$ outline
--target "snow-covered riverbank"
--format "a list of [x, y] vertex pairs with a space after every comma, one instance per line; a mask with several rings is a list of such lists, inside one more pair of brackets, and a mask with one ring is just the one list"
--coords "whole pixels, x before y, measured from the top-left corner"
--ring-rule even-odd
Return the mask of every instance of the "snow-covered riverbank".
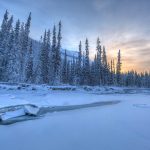
[[[0, 108], [5, 107], [17, 105], [28, 104], [32, 104], [36, 105], [40, 107], [49, 106], [61, 106], [78, 105], [94, 103], [94, 102], [118, 100], [127, 100], [131, 99], [132, 100], [136, 95], [136, 99], [145, 99], [143, 98], [148, 96], [146, 95], [150, 95], [150, 89], [144, 89], [128, 88], [108, 87], [80, 87], [66, 86], [52, 87], [48, 86], [28, 85], [12, 85], [0, 84]], [[107, 99], [106, 97], [107, 94]]]

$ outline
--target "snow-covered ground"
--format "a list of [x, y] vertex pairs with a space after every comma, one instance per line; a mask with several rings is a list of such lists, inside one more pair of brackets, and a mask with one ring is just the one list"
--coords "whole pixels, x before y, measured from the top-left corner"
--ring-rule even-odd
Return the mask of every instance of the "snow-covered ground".
[[[145, 99], [143, 98], [148, 96], [146, 95], [150, 95], [150, 89], [141, 89], [127, 88], [107, 87], [81, 87], [65, 86], [53, 87], [42, 85], [44, 86], [32, 85], [24, 85], [28, 87], [26, 87], [18, 85], [10, 85], [0, 84], [0, 108], [15, 105], [28, 104], [32, 104], [36, 105], [40, 107], [45, 106], [61, 106], [76, 105], [87, 104], [95, 102], [104, 101], [112, 101], [112, 100], [116, 101], [121, 99], [122, 100], [127, 100], [131, 99], [132, 100], [136, 95], [136, 99]], [[132, 94], [129, 93], [134, 93]], [[107, 99], [106, 97], [107, 94]]]
[[142, 89], [141, 92], [132, 92], [135, 94], [120, 94], [116, 91], [123, 91], [119, 88], [115, 88], [112, 93], [108, 88], [104, 93], [104, 89], [100, 91], [98, 90], [91, 91], [87, 91], [80, 89], [73, 91], [53, 91], [46, 87], [38, 87], [37, 90], [30, 90], [31, 87], [19, 90], [13, 90], [17, 87], [7, 86], [7, 88], [1, 88], [5, 86], [2, 84], [0, 91], [0, 107], [11, 106], [9, 105], [26, 104], [30, 103], [40, 106], [64, 106], [73, 105], [84, 104], [103, 101], [115, 101], [117, 100], [121, 102], [115, 105], [110, 105], [69, 111], [50, 113], [46, 114], [46, 116], [40, 119], [17, 123], [12, 125], [4, 126], [0, 125], [0, 149], [5, 150], [50, 150], [48, 149], [57, 150], [129, 150], [150, 150], [150, 94], [147, 89]]

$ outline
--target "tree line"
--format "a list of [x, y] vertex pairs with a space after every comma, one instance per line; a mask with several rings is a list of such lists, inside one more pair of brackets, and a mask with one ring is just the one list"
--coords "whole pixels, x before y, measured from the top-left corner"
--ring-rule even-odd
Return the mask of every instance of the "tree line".
[[64, 54], [62, 53], [62, 49], [61, 45], [62, 37], [61, 33], [62, 29], [62, 25], [61, 20], [56, 27], [54, 24], [53, 30], [45, 30], [43, 36], [41, 36], [40, 41], [35, 41], [29, 37], [31, 22], [31, 12], [29, 15], [25, 24], [18, 19], [13, 27], [13, 16], [9, 17], [8, 11], [6, 11], [3, 18], [0, 30], [0, 82], [23, 83], [33, 83], [40, 84], [59, 85], [63, 84], [78, 85], [88, 85], [93, 86], [97, 85], [104, 86], [106, 85], [111, 86], [131, 86], [146, 87], [150, 87], [150, 72], [137, 73], [136, 71], [128, 71], [127, 73], [123, 73], [121, 69], [122, 68], [121, 51], [118, 51], [117, 59], [116, 63], [114, 60], [108, 60], [106, 51], [105, 46], [102, 46], [99, 38], [97, 38], [96, 47], [96, 54], [94, 60], [91, 60], [89, 56], [89, 42], [87, 38], [85, 41], [85, 50], [83, 50], [83, 43], [80, 41], [79, 43], [78, 56], [69, 57], [66, 50]]

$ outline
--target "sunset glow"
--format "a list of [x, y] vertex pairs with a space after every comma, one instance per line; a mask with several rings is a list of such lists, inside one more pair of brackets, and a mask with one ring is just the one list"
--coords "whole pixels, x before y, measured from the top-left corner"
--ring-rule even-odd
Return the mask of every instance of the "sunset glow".
[[[0, 3], [1, 8], [0, 13], [1, 15], [7, 8], [10, 13], [14, 14], [14, 19], [22, 18], [22, 22], [31, 10], [33, 18], [31, 27], [31, 31], [30, 36], [38, 41], [39, 39], [45, 29], [50, 27], [60, 20], [62, 20], [63, 24], [63, 32], [62, 47], [69, 50], [73, 50], [78, 51], [78, 46], [80, 39], [84, 44], [86, 36], [89, 38], [90, 50], [91, 57], [93, 57], [96, 45], [96, 38], [100, 37], [102, 45], [105, 45], [110, 58], [116, 58], [117, 52], [120, 48], [122, 55], [123, 71], [134, 69], [133, 70], [141, 71], [150, 70], [150, 30], [150, 12], [149, 8], [150, 2], [149, 0], [145, 0], [141, 1], [133, 0], [132, 1], [126, 0], [86, 0], [86, 2], [78, 0], [74, 1], [66, 0], [62, 1], [56, 0], [42, 0], [44, 1], [37, 0], [37, 3], [33, 0], [28, 1], [26, 0], [1, 0]], [[57, 10], [55, 9], [57, 6]]]

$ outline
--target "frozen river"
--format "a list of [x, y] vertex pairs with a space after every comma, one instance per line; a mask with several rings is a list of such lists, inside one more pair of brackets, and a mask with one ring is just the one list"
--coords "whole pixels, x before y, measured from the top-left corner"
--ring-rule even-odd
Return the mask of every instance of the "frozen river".
[[[116, 96], [116, 99], [121, 101], [121, 102], [115, 105], [111, 105], [75, 110], [60, 112], [50, 113], [41, 119], [22, 122], [6, 126], [0, 126], [0, 149], [3, 150], [150, 150], [150, 95], [134, 94], [131, 96], [126, 96], [126, 99], [122, 101], [122, 100], [123, 96]], [[102, 97], [107, 99], [107, 97], [111, 99], [109, 94]]]

